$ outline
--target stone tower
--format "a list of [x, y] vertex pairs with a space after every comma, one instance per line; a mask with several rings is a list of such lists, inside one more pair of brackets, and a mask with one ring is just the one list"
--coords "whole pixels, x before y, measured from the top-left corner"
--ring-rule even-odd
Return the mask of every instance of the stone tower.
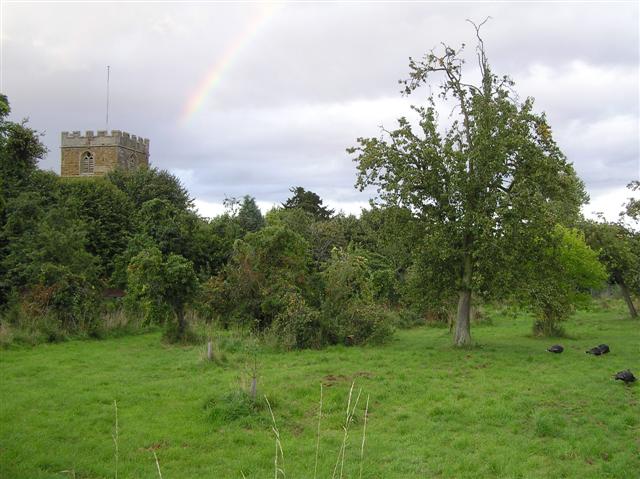
[[98, 130], [95, 135], [93, 131], [87, 131], [82, 136], [80, 131], [68, 132], [61, 132], [61, 177], [73, 177], [102, 176], [117, 168], [132, 170], [142, 167], [149, 167], [149, 140], [117, 130], [112, 130], [110, 135], [107, 131]]

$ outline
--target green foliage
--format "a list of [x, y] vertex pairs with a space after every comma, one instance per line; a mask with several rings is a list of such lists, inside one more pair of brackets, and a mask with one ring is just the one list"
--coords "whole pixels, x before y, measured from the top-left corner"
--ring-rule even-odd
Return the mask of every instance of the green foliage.
[[286, 293], [299, 293], [304, 295], [308, 289], [308, 281], [310, 258], [308, 243], [300, 235], [285, 227], [268, 226], [257, 232], [247, 234], [243, 240], [236, 241], [232, 257], [223, 272], [224, 281], [217, 285], [223, 289], [222, 295], [227, 299], [219, 305], [218, 314], [232, 317], [244, 324], [249, 324], [257, 330], [263, 331], [269, 327], [277, 314], [284, 309]]
[[178, 210], [185, 210], [190, 209], [193, 205], [193, 201], [186, 190], [177, 177], [164, 170], [160, 170], [156, 168], [140, 168], [133, 170], [127, 170], [117, 169], [109, 173], [106, 177], [108, 181], [112, 183], [127, 195], [136, 209], [141, 208], [144, 203], [151, 200], [165, 200]]
[[598, 252], [600, 261], [604, 264], [611, 284], [618, 284], [628, 306], [630, 317], [637, 317], [637, 312], [633, 302], [633, 296], [640, 296], [640, 233], [627, 227], [621, 222], [617, 223], [587, 221], [582, 224], [586, 239], [590, 246]]
[[282, 204], [283, 208], [288, 209], [300, 209], [308, 213], [317, 221], [329, 220], [334, 213], [334, 210], [329, 209], [321, 203], [324, 201], [315, 193], [298, 186], [290, 188], [290, 192], [294, 194]]
[[621, 224], [590, 221], [585, 221], [582, 226], [587, 241], [592, 248], [598, 252], [600, 259], [605, 266], [611, 283], [632, 285], [636, 292], [640, 294], [640, 286], [638, 278], [640, 274], [640, 257], [636, 245], [640, 240], [640, 234], [632, 231]]
[[196, 271], [201, 277], [206, 278], [220, 270], [227, 256], [225, 240], [216, 234], [212, 226], [208, 224], [191, 211], [178, 208], [167, 200], [159, 199], [154, 199], [143, 203], [135, 217], [136, 229], [139, 235], [148, 237], [165, 255], [173, 253], [183, 256], [192, 262]]
[[524, 302], [536, 313], [536, 320], [534, 324], [534, 333], [547, 336], [557, 336], [563, 333], [560, 323], [568, 318], [577, 306], [585, 305], [590, 299], [590, 289], [600, 288], [606, 279], [605, 269], [598, 260], [598, 255], [586, 244], [583, 232], [557, 225], [550, 240], [544, 248], [539, 249], [540, 255], [527, 257], [528, 265], [527, 273], [521, 278], [527, 285], [521, 285], [520, 289], [523, 293]]
[[[425, 291], [435, 285], [438, 290], [468, 298], [473, 294], [497, 294], [509, 281], [504, 279], [518, 267], [518, 259], [509, 254], [513, 243], [519, 242], [535, 248], [535, 239], [548, 233], [556, 223], [568, 223], [578, 216], [580, 204], [586, 199], [582, 183], [554, 141], [545, 116], [534, 113], [532, 100], [516, 101], [513, 96], [513, 81], [492, 73], [481, 40], [478, 47], [481, 82], [475, 86], [463, 78], [463, 59], [460, 51], [444, 45], [442, 53], [429, 52], [421, 61], [410, 60], [410, 78], [403, 82], [407, 96], [431, 80], [434, 75], [444, 73], [444, 81], [440, 85], [440, 98], [456, 104], [454, 120], [443, 129], [436, 112], [434, 95], [429, 95], [427, 106], [414, 106], [413, 110], [420, 119], [415, 127], [405, 117], [398, 119], [398, 127], [381, 138], [358, 138], [359, 146], [347, 150], [354, 155], [358, 170], [357, 185], [361, 190], [370, 185], [378, 187], [380, 201], [384, 204], [404, 207], [415, 212], [421, 221], [427, 244], [438, 247], [423, 264], [445, 273], [443, 281], [423, 284]], [[460, 309], [455, 341], [459, 345], [470, 344], [469, 309]]]
[[179, 255], [169, 254], [165, 260], [159, 248], [151, 247], [142, 251], [132, 259], [128, 269], [128, 301], [139, 301], [144, 311], [150, 319], [155, 319], [170, 309], [175, 316], [175, 324], [169, 324], [168, 331], [171, 339], [178, 341], [184, 341], [190, 338], [185, 317], [185, 307], [196, 297], [198, 290], [198, 281], [191, 262]]
[[86, 250], [86, 226], [76, 219], [71, 211], [57, 206], [47, 206], [47, 199], [35, 192], [24, 192], [7, 202], [6, 219], [1, 238], [6, 241], [1, 266], [3, 273], [1, 286], [4, 291], [13, 292], [13, 301], [19, 303], [26, 315], [35, 318], [47, 316], [53, 319], [58, 325], [71, 331], [92, 328], [98, 313], [96, 309], [97, 299], [100, 289], [98, 260]]
[[23, 188], [28, 184], [30, 175], [36, 171], [38, 161], [43, 158], [47, 151], [40, 139], [40, 133], [26, 126], [26, 119], [20, 123], [11, 122], [7, 120], [10, 110], [9, 102], [6, 95], [0, 93], [0, 197], [3, 201], [7, 198], [16, 194], [17, 190]]
[[384, 308], [374, 303], [374, 287], [367, 259], [355, 250], [335, 250], [320, 276], [314, 275], [309, 267], [313, 264], [308, 243], [302, 236], [283, 225], [291, 217], [287, 214], [270, 212], [267, 221], [281, 225], [267, 227], [236, 242], [232, 257], [222, 274], [209, 280], [205, 285], [201, 301], [211, 316], [217, 318], [226, 328], [231, 324], [249, 327], [255, 331], [266, 332], [282, 347], [289, 349], [322, 347], [326, 343], [343, 342], [348, 335], [354, 343], [376, 342], [388, 339], [392, 332], [393, 315]]
[[390, 206], [385, 208], [377, 207], [362, 211], [360, 222], [363, 233], [362, 246], [368, 250], [377, 253], [388, 260], [397, 274], [403, 275], [412, 263], [412, 258], [416, 243], [423, 237], [421, 226], [409, 209]]
[[[631, 197], [625, 205], [624, 212], [620, 215], [624, 217], [625, 215], [637, 222], [636, 223], [640, 221], [640, 198]], [[640, 180], [635, 180], [630, 182], [627, 186], [628, 189], [634, 192], [640, 192]]]
[[139, 232], [150, 237], [164, 254], [174, 253], [184, 255], [189, 250], [191, 237], [196, 226], [197, 217], [175, 206], [167, 200], [157, 198], [145, 202], [140, 207], [136, 215], [136, 221]]
[[[37, 163], [46, 154], [46, 149], [40, 141], [38, 132], [26, 126], [26, 120], [21, 123], [12, 122], [7, 119], [11, 110], [6, 95], [0, 93], [0, 306], [6, 304], [12, 284], [6, 279], [7, 272], [4, 265], [9, 246], [8, 237], [11, 233], [5, 231], [8, 215], [9, 201], [21, 193], [32, 190], [31, 184], [33, 177], [40, 177], [37, 168]], [[14, 216], [13, 221], [18, 220]]]
[[367, 260], [362, 251], [352, 247], [345, 250], [333, 249], [330, 261], [326, 263], [322, 276], [325, 284], [324, 297], [324, 308], [330, 315], [338, 315], [350, 301], [359, 301], [369, 303], [373, 301], [373, 291], [370, 271]]
[[393, 333], [394, 318], [384, 307], [374, 302], [374, 286], [371, 273], [367, 259], [360, 251], [352, 247], [345, 250], [334, 249], [331, 258], [326, 264], [322, 274], [324, 289], [322, 311], [327, 327], [328, 335], [332, 341], [344, 341], [348, 336], [351, 343], [360, 344], [369, 342], [378, 343], [389, 339]]
[[275, 337], [278, 344], [286, 349], [295, 349], [318, 348], [324, 345], [325, 339], [325, 333], [320, 314], [317, 310], [309, 306], [300, 294], [291, 292], [284, 295], [283, 302], [283, 306], [278, 314], [274, 318], [270, 333]]
[[123, 253], [133, 232], [133, 227], [131, 216], [134, 209], [132, 204], [127, 196], [110, 182], [98, 178], [61, 180], [61, 194], [65, 207], [71, 210], [76, 218], [84, 223], [86, 234], [86, 247], [88, 252], [99, 259], [103, 274], [107, 277], [111, 276], [115, 267], [114, 262], [116, 257]]
[[300, 208], [274, 208], [267, 213], [266, 221], [268, 225], [275, 226], [285, 226], [290, 229], [297, 232], [307, 240], [311, 247], [312, 255], [317, 265], [329, 259], [331, 251], [334, 247], [342, 248], [346, 247], [349, 242], [347, 238], [348, 233], [345, 227], [345, 220], [339, 215], [327, 220], [316, 220], [313, 214], [306, 211]]
[[254, 232], [264, 227], [265, 221], [263, 216], [253, 197], [247, 195], [244, 196], [239, 208], [238, 213], [236, 218], [239, 226], [245, 232]]
[[[374, 294], [376, 300], [392, 306], [399, 306], [403, 295], [406, 299], [408, 273], [414, 261], [416, 253], [422, 238], [421, 226], [408, 208], [390, 207], [383, 208], [375, 207], [368, 210], [363, 210], [360, 223], [363, 234], [361, 244], [369, 253], [370, 265], [373, 272]], [[423, 298], [423, 292], [419, 290], [416, 299]]]

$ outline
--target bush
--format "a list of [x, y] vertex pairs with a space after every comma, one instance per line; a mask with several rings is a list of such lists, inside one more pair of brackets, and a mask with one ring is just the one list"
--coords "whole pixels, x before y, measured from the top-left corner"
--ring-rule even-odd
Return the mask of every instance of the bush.
[[240, 326], [250, 326], [255, 332], [264, 332], [268, 330], [277, 316], [288, 307], [287, 298], [291, 293], [306, 299], [306, 294], [310, 288], [308, 267], [311, 262], [309, 246], [302, 236], [286, 227], [278, 226], [268, 226], [257, 232], [247, 234], [244, 239], [236, 241], [232, 257], [220, 276], [208, 282], [202, 302], [208, 305], [213, 314], [221, 318], [226, 327], [230, 322]]
[[383, 269], [372, 272], [372, 286], [374, 298], [380, 302], [391, 305], [398, 304], [400, 297], [398, 292], [399, 286], [395, 271], [388, 269]]
[[336, 327], [333, 329], [339, 338], [349, 338], [349, 342], [356, 344], [381, 344], [388, 341], [393, 335], [394, 331], [393, 324], [397, 322], [397, 315], [389, 310], [379, 305], [372, 303], [355, 302], [349, 305], [345, 311], [334, 319], [333, 323]]
[[322, 326], [319, 312], [308, 306], [304, 299], [298, 294], [290, 293], [285, 296], [284, 301], [285, 305], [282, 311], [276, 315], [275, 319], [272, 324], [271, 331], [272, 335], [277, 339], [278, 344], [288, 349], [320, 348], [324, 342], [323, 326]]
[[374, 302], [372, 279], [366, 258], [353, 247], [346, 250], [334, 249], [330, 260], [326, 265], [323, 275], [325, 286], [323, 308], [323, 314], [327, 327], [329, 339], [333, 342], [348, 340], [352, 344], [380, 343], [389, 339], [393, 333], [393, 325], [398, 317], [382, 306]]
[[419, 312], [412, 308], [402, 308], [397, 311], [397, 320], [395, 324], [398, 328], [407, 329], [426, 324], [423, 316]]

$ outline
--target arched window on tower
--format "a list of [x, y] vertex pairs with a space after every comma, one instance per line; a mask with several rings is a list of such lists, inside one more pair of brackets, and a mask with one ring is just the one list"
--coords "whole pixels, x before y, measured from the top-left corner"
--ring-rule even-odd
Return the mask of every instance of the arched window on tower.
[[87, 151], [81, 155], [80, 164], [80, 175], [94, 175], [95, 162], [94, 157], [92, 153]]

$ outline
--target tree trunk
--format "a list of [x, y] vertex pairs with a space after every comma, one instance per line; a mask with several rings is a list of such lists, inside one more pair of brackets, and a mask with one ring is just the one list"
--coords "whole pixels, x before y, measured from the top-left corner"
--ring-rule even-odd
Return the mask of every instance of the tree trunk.
[[470, 253], [466, 253], [464, 259], [464, 269], [462, 283], [462, 287], [459, 293], [459, 298], [456, 321], [456, 329], [454, 337], [454, 344], [457, 346], [463, 346], [470, 345], [472, 341], [470, 331], [470, 323], [471, 301], [472, 293], [471, 288], [472, 266], [472, 261]]
[[185, 335], [186, 329], [186, 321], [184, 312], [184, 308], [180, 307], [176, 308], [176, 313], [178, 324], [178, 338], [183, 339]]
[[637, 318], [638, 314], [636, 310], [631, 297], [628, 289], [624, 281], [620, 281], [619, 284], [622, 294], [627, 305], [632, 318]]

